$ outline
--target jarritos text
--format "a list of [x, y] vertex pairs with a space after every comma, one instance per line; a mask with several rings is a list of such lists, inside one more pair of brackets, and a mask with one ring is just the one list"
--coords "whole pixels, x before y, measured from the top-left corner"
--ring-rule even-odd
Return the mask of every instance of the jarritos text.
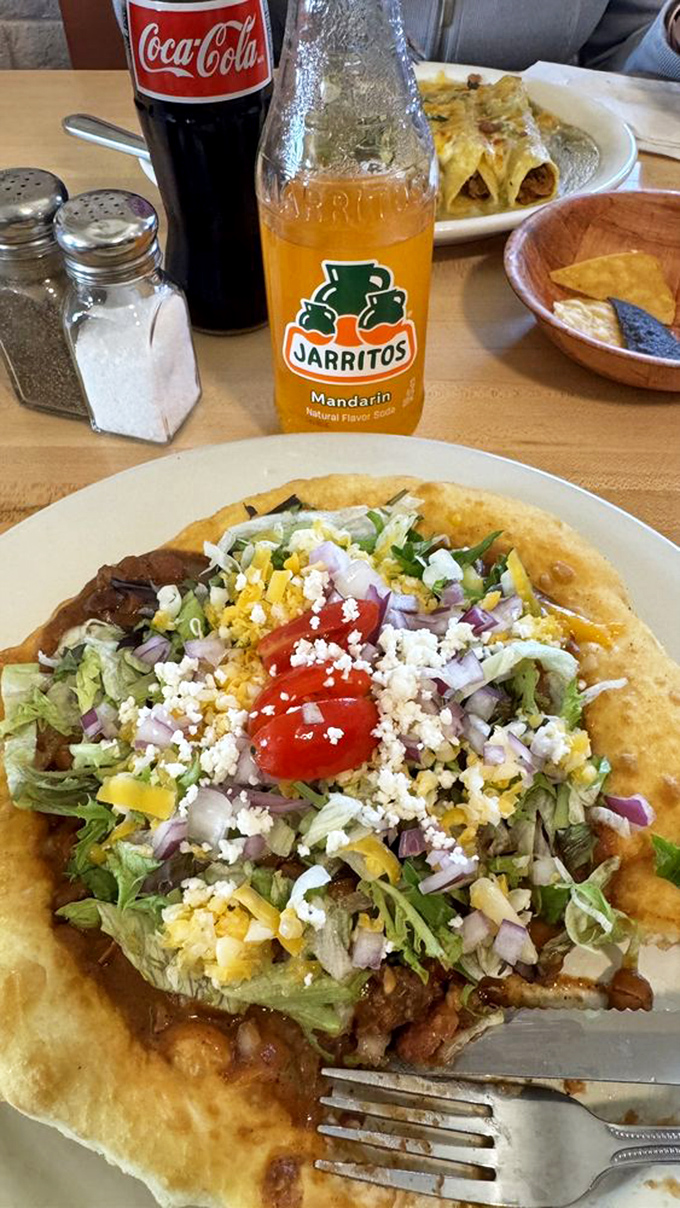
[[168, 3], [164, 0], [127, 0], [130, 49], [137, 86], [140, 91], [154, 98], [189, 103], [209, 102], [239, 97], [262, 89], [272, 77], [267, 23], [262, 0], [201, 0], [197, 3]]
[[414, 323], [406, 317], [408, 297], [406, 290], [395, 286], [392, 271], [374, 260], [366, 261], [322, 261], [325, 278], [309, 299], [303, 299], [295, 321], [286, 325], [283, 343], [283, 359], [290, 370], [303, 378], [327, 383], [380, 382], [403, 373], [413, 364], [417, 350], [417, 338]]

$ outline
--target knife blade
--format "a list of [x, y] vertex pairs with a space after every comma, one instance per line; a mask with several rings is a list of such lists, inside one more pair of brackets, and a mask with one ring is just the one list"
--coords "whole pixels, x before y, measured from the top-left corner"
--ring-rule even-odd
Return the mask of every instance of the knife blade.
[[505, 1023], [491, 1028], [456, 1056], [450, 1072], [461, 1074], [531, 1078], [561, 1078], [628, 1083], [654, 1083], [680, 1085], [680, 1013], [671, 1011], [594, 1011], [570, 1009], [520, 1009], [506, 1013]]

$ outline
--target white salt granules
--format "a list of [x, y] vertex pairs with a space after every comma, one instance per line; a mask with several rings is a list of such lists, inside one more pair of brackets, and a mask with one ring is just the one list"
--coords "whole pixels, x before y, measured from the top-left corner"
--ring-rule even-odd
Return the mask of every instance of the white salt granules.
[[[199, 399], [200, 387], [186, 306], [183, 297], [169, 290], [142, 298], [137, 291], [120, 291], [117, 306], [110, 292], [107, 303], [90, 306], [85, 320], [75, 334], [75, 356], [92, 413], [93, 427], [102, 431], [159, 442], [170, 440]], [[122, 302], [125, 293], [134, 300]]]

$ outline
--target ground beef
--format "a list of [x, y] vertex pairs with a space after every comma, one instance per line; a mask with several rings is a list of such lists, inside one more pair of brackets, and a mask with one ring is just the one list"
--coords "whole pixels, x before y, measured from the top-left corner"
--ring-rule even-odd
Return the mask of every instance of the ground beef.
[[432, 1060], [443, 1043], [451, 1039], [458, 1029], [460, 1021], [458, 988], [454, 986], [448, 991], [444, 1000], [437, 1003], [424, 1017], [406, 1027], [397, 1039], [396, 1050], [400, 1058], [411, 1064], [418, 1065]]
[[34, 766], [41, 771], [48, 770], [66, 771], [72, 766], [72, 756], [69, 748], [70, 744], [79, 742], [82, 736], [75, 733], [65, 736], [47, 724], [38, 728], [36, 751], [34, 761]]

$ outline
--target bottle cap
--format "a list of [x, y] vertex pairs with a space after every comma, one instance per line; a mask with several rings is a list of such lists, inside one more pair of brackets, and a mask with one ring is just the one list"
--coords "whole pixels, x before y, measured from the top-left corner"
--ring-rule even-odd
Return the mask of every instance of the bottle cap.
[[69, 201], [59, 211], [54, 224], [56, 238], [64, 254], [67, 271], [73, 276], [100, 282], [130, 280], [157, 264], [160, 256], [157, 240], [158, 216], [153, 206], [145, 198], [125, 190], [107, 189], [83, 193]]
[[68, 197], [67, 189], [61, 180], [49, 171], [32, 168], [10, 168], [0, 170], [0, 251], [8, 251], [28, 245], [45, 245], [53, 242], [53, 219]]

